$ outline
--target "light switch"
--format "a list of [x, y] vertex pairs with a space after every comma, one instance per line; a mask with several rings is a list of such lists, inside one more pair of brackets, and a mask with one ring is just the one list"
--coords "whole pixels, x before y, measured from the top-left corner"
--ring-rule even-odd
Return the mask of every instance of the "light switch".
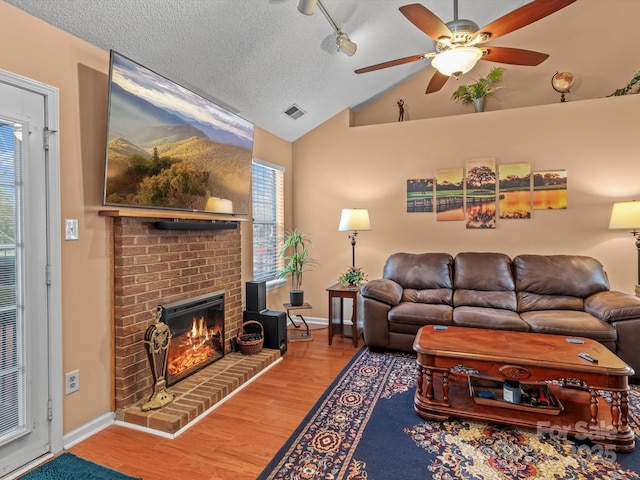
[[65, 240], [78, 240], [79, 236], [78, 231], [78, 219], [65, 219]]

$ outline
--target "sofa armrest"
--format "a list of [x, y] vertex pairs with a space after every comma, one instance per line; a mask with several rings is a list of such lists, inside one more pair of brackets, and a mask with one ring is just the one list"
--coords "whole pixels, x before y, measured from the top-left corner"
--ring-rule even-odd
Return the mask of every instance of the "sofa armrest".
[[386, 279], [375, 279], [366, 283], [361, 286], [360, 293], [363, 297], [379, 301], [392, 306], [399, 304], [402, 297], [403, 289], [400, 285], [392, 280]]
[[614, 322], [622, 320], [635, 319], [640, 318], [640, 298], [633, 295], [615, 291], [604, 291], [591, 295], [585, 299], [585, 311], [603, 321], [610, 322]]

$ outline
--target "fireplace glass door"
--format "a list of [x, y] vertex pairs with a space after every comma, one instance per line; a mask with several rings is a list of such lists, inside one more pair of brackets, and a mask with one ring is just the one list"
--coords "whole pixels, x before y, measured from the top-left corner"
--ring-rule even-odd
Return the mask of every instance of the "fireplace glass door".
[[167, 370], [167, 385], [172, 385], [210, 364], [218, 360], [224, 356], [224, 292], [216, 292], [169, 304], [163, 305], [162, 321], [168, 325], [172, 335], [168, 351]]

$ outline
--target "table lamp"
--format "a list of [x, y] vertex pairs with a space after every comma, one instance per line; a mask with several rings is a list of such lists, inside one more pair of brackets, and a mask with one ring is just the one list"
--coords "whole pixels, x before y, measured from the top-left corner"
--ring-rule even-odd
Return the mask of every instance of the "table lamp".
[[352, 233], [347, 236], [351, 239], [352, 251], [352, 267], [355, 268], [355, 253], [356, 237], [359, 231], [367, 231], [371, 230], [371, 226], [368, 211], [367, 209], [359, 208], [352, 208], [350, 209], [342, 209], [342, 212], [339, 225], [339, 231], [352, 231]]
[[609, 227], [611, 229], [629, 229], [636, 239], [636, 246], [638, 254], [638, 285], [640, 285], [640, 202], [632, 201], [628, 202], [623, 202], [615, 203], [612, 210]]

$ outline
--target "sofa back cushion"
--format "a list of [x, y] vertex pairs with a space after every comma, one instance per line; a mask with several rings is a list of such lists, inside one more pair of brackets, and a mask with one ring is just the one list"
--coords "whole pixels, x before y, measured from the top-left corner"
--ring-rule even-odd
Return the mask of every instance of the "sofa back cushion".
[[603, 267], [598, 261], [590, 257], [574, 255], [519, 255], [513, 261], [519, 312], [535, 310], [563, 309], [568, 310], [584, 310], [584, 298], [596, 293], [609, 290], [609, 283]]
[[503, 309], [515, 311], [517, 306], [514, 280], [512, 274], [511, 260], [507, 255], [499, 253], [471, 252], [457, 254], [454, 263], [454, 306], [473, 306]]
[[425, 303], [435, 303], [452, 304], [452, 290], [453, 284], [451, 272], [453, 260], [451, 255], [444, 253], [425, 253], [421, 254], [401, 253], [395, 253], [388, 258], [384, 266], [383, 277], [394, 281], [404, 289], [402, 301]]

